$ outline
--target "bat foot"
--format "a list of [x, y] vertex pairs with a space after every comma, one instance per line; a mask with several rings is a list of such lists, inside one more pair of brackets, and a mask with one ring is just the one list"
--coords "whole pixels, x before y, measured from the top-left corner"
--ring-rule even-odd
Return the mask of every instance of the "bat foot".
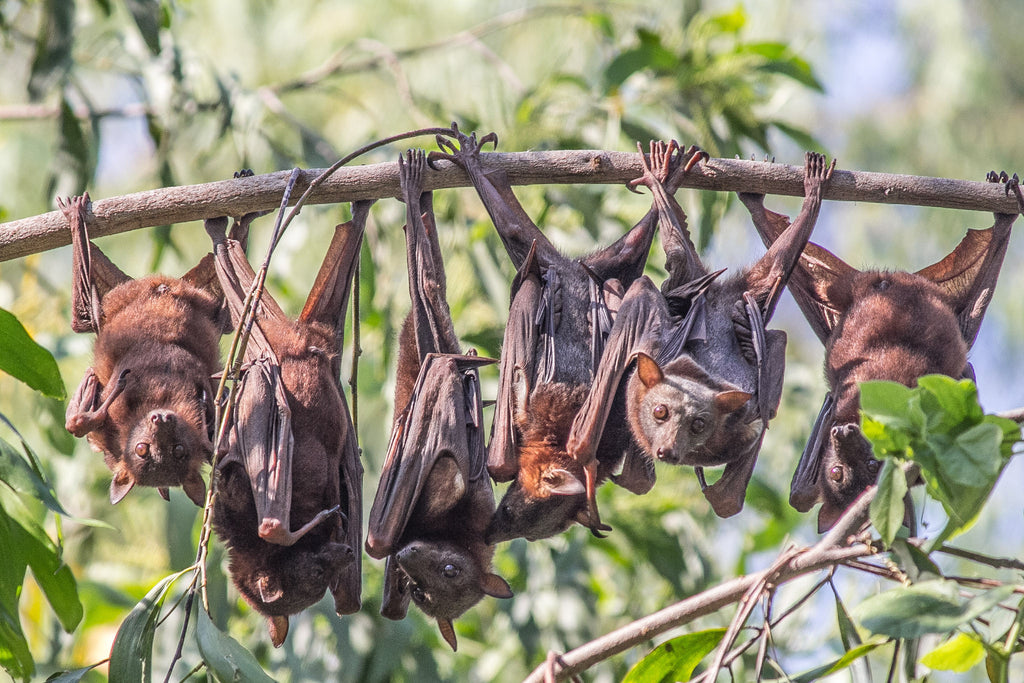
[[672, 140], [667, 143], [663, 141], [651, 141], [649, 145], [649, 155], [644, 155], [641, 144], [637, 142], [637, 148], [640, 154], [644, 170], [642, 176], [628, 182], [626, 186], [629, 191], [637, 193], [637, 187], [641, 184], [651, 189], [655, 184], [664, 184], [678, 163], [677, 154], [680, 150], [678, 141]]
[[481, 150], [488, 142], [496, 149], [498, 140], [496, 133], [492, 132], [477, 140], [475, 132], [468, 135], [459, 130], [457, 122], [452, 122], [451, 133], [447, 135], [436, 135], [435, 139], [440, 151], [433, 151], [428, 154], [426, 159], [427, 165], [436, 170], [435, 161], [440, 160], [447, 160], [460, 166], [465, 167], [467, 160], [478, 157]]
[[404, 156], [400, 154], [398, 159], [400, 184], [403, 200], [407, 204], [419, 199], [423, 186], [423, 173], [427, 165], [427, 158], [423, 150], [417, 149], [409, 149]]
[[[554, 651], [549, 651], [546, 658], [544, 673], [544, 683], [555, 683], [556, 679], [556, 674], [567, 666], [561, 654]], [[578, 676], [573, 675], [570, 679], [575, 682], [581, 681]]]
[[80, 196], [64, 198], [59, 197], [55, 198], [58, 206], [68, 221], [72, 223], [80, 217], [84, 220], [87, 207], [91, 200], [87, 191]]
[[823, 188], [826, 183], [830, 180], [834, 171], [836, 164], [836, 159], [833, 158], [830, 165], [826, 163], [826, 156], [816, 152], [807, 152], [805, 155], [805, 175], [804, 179], [805, 195], [810, 195], [812, 191], [817, 191]]
[[991, 183], [1002, 183], [1004, 187], [1004, 193], [1007, 197], [1012, 190], [1017, 199], [1020, 212], [1024, 213], [1024, 195], [1020, 187], [1020, 178], [1016, 172], [1011, 177], [1005, 170], [997, 173], [994, 170], [987, 173], [986, 180]]

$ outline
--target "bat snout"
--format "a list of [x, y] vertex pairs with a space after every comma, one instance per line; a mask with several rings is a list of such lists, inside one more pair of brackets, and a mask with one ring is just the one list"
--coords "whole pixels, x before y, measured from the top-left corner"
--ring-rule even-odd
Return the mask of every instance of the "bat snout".
[[656, 456], [658, 460], [671, 464], [679, 464], [680, 459], [672, 447], [659, 447], [656, 452]]
[[165, 410], [154, 410], [149, 415], [150, 421], [159, 428], [161, 425], [172, 426], [177, 422], [177, 416], [173, 411]]

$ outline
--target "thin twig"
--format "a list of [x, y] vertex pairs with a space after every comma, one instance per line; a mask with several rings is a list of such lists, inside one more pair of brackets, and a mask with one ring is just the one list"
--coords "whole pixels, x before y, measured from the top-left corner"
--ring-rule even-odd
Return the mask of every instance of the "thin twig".
[[[90, 232], [95, 238], [147, 227], [268, 210], [278, 204], [290, 172], [280, 172], [195, 185], [157, 189], [95, 201], [89, 208]], [[836, 170], [824, 196], [830, 200], [902, 204], [1016, 213], [1019, 208], [1014, 197], [1007, 197], [999, 184], [902, 175]], [[481, 154], [486, 167], [504, 170], [513, 185], [548, 184], [621, 184], [640, 176], [643, 169], [637, 153], [594, 150]], [[803, 168], [784, 164], [733, 159], [712, 159], [683, 178], [683, 186], [707, 190], [732, 191], [795, 196], [803, 196]], [[322, 177], [315, 192], [309, 189], [301, 203], [326, 204], [400, 196], [397, 162], [342, 168], [330, 174], [320, 169], [306, 170], [298, 182], [301, 188], [311, 178]], [[0, 224], [0, 261], [18, 258], [71, 243], [63, 213], [53, 212]], [[439, 171], [426, 176], [424, 191], [471, 185], [467, 174], [452, 163], [438, 162]]]

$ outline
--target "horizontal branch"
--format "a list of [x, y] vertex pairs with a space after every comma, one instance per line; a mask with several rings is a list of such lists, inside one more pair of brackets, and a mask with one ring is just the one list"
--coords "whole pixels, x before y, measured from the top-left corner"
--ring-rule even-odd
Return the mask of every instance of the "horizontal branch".
[[[95, 238], [136, 229], [276, 208], [291, 171], [280, 171], [275, 173], [195, 185], [164, 188], [93, 201], [89, 217], [90, 232]], [[1019, 211], [1015, 198], [1006, 196], [1000, 184], [915, 176], [837, 170], [824, 195], [831, 200], [914, 205], [1010, 213]], [[483, 154], [487, 166], [504, 169], [513, 185], [550, 184], [620, 184], [642, 175], [641, 161], [636, 153], [585, 150]], [[683, 187], [720, 191], [734, 191], [793, 196], [803, 196], [803, 168], [777, 163], [715, 158], [684, 178]], [[399, 196], [400, 192], [397, 162], [341, 168], [310, 196], [309, 203], [326, 204]], [[70, 244], [70, 235], [63, 214], [53, 212], [0, 224], [0, 262]], [[443, 161], [438, 172], [426, 174], [425, 190], [468, 186], [470, 181], [462, 169]], [[296, 197], [323, 169], [304, 170], [296, 187]]]

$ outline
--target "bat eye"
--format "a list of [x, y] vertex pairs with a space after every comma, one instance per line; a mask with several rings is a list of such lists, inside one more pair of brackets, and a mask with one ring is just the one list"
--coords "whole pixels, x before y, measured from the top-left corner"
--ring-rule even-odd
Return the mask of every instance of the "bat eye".
[[457, 567], [451, 564], [446, 564], [443, 570], [443, 575], [447, 578], [454, 578], [459, 575], [460, 571]]
[[426, 600], [426, 596], [424, 591], [420, 588], [418, 586], [414, 586], [411, 591], [411, 596], [418, 604]]
[[175, 444], [172, 451], [174, 456], [178, 458], [182, 457], [185, 452], [185, 447], [181, 444]]
[[842, 467], [837, 465], [832, 467], [829, 472], [829, 478], [834, 482], [841, 482], [843, 478], [844, 473]]
[[149, 443], [141, 442], [136, 445], [134, 450], [136, 455], [140, 457], [145, 457], [149, 455]]
[[701, 432], [705, 429], [706, 423], [706, 419], [698, 417], [691, 422], [690, 429], [692, 433], [697, 434]]
[[653, 415], [656, 420], [663, 421], [667, 419], [669, 412], [668, 407], [664, 404], [659, 404], [654, 407], [653, 411]]
[[867, 470], [871, 475], [875, 475], [879, 470], [881, 462], [876, 459], [871, 459], [867, 461]]

